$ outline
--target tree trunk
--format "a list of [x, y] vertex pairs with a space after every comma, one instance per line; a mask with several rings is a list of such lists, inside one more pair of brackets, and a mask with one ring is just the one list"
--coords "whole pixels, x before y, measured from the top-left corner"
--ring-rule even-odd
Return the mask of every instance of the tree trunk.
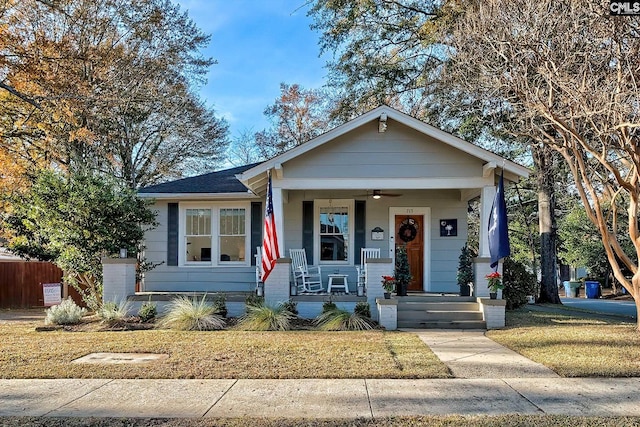
[[546, 303], [561, 304], [557, 283], [557, 237], [555, 219], [555, 194], [553, 170], [553, 161], [551, 149], [546, 146], [541, 147], [533, 145], [532, 148], [534, 161], [536, 165], [538, 194], [538, 208], [540, 239], [540, 251], [541, 281], [540, 294], [537, 302]]

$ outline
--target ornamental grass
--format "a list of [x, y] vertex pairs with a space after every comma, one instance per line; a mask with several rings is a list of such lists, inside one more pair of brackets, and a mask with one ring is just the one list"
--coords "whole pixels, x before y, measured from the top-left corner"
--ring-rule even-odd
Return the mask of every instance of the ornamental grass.
[[247, 305], [245, 314], [239, 320], [236, 329], [246, 331], [287, 331], [291, 329], [292, 320], [297, 317], [292, 313], [288, 305], [281, 304], [276, 307], [271, 307], [263, 303], [255, 305]]
[[216, 309], [213, 305], [206, 302], [206, 294], [200, 300], [183, 296], [175, 298], [169, 303], [168, 312], [160, 318], [157, 324], [158, 328], [186, 331], [206, 331], [223, 329], [226, 325], [225, 319], [221, 316], [215, 313]]

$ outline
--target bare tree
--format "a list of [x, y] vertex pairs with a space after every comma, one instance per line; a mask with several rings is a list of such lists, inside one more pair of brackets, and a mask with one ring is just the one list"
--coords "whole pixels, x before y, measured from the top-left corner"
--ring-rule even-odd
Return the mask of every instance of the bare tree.
[[237, 136], [233, 138], [227, 154], [227, 157], [230, 163], [235, 166], [242, 166], [260, 161], [265, 159], [261, 155], [255, 140], [255, 134], [252, 129], [245, 129], [240, 131]]
[[[487, 108], [511, 115], [508, 131], [515, 135], [532, 138], [536, 143], [554, 150], [563, 157], [571, 172], [588, 217], [598, 228], [614, 275], [633, 296], [640, 311], [640, 231], [638, 227], [638, 204], [640, 200], [640, 156], [638, 135], [640, 102], [638, 57], [640, 53], [639, 17], [608, 17], [608, 1], [588, 2], [577, 0], [560, 3], [549, 0], [489, 0], [475, 2], [460, 20], [451, 40], [455, 61], [448, 70], [462, 88], [482, 96]], [[634, 253], [625, 253], [620, 239], [625, 232], [634, 244]], [[624, 277], [623, 266], [633, 273], [633, 278]], [[617, 209], [622, 201], [626, 207], [626, 213]], [[624, 214], [628, 221], [619, 221]]]
[[272, 121], [272, 128], [255, 133], [255, 139], [262, 156], [266, 158], [272, 157], [308, 141], [329, 129], [332, 123], [330, 119], [331, 100], [327, 92], [315, 89], [306, 89], [297, 84], [290, 85], [283, 83], [280, 86], [281, 93], [274, 103], [266, 108], [264, 114]]

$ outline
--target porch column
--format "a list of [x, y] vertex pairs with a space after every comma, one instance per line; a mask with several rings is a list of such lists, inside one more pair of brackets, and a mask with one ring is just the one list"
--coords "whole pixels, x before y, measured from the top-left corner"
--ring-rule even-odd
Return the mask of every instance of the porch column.
[[369, 258], [365, 264], [366, 272], [366, 282], [365, 284], [367, 300], [371, 308], [371, 313], [374, 320], [378, 321], [378, 310], [375, 309], [376, 305], [376, 299], [378, 298], [382, 299], [384, 296], [384, 290], [382, 287], [382, 275], [393, 275], [393, 260], [390, 258]]
[[276, 263], [273, 269], [267, 278], [264, 284], [264, 299], [266, 304], [270, 306], [276, 306], [290, 299], [290, 294], [291, 258], [279, 258]]
[[[473, 296], [478, 297], [489, 297], [490, 291], [488, 287], [488, 280], [484, 277], [494, 271], [494, 269], [490, 267], [491, 262], [489, 257], [478, 257], [474, 259], [474, 283]], [[498, 271], [502, 276], [502, 261], [498, 265]], [[498, 298], [502, 299], [502, 290], [498, 290]]]
[[285, 257], [286, 255], [284, 252], [284, 228], [283, 224], [284, 222], [283, 191], [281, 187], [273, 186], [272, 191], [273, 214], [274, 214], [279, 251], [281, 257]]
[[490, 257], [488, 237], [488, 225], [491, 213], [492, 204], [496, 194], [496, 187], [492, 185], [483, 187], [481, 195], [480, 212], [479, 237], [479, 250], [478, 257]]
[[103, 303], [114, 302], [117, 304], [127, 299], [128, 296], [135, 294], [136, 274], [136, 266], [137, 260], [134, 258], [106, 258], [102, 258], [103, 274]]
[[493, 185], [482, 187], [480, 204], [479, 245], [479, 250], [478, 257], [474, 259], [474, 281], [473, 296], [478, 297], [489, 297], [488, 280], [484, 277], [493, 271], [490, 267], [490, 255], [488, 237], [488, 225], [493, 202], [496, 192], [496, 187]]

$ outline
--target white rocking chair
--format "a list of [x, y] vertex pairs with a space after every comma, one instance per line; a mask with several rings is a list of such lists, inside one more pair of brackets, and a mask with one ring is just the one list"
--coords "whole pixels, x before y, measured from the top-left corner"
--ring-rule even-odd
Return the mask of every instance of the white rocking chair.
[[366, 270], [365, 266], [368, 259], [373, 258], [380, 258], [380, 248], [361, 248], [361, 263], [359, 267], [357, 265], [356, 267], [358, 278], [358, 284], [364, 286], [366, 283]]
[[299, 292], [308, 292], [315, 293], [324, 291], [321, 276], [321, 270], [319, 266], [315, 267], [308, 266], [305, 249], [290, 249], [290, 255], [292, 263], [292, 269], [295, 282]]

